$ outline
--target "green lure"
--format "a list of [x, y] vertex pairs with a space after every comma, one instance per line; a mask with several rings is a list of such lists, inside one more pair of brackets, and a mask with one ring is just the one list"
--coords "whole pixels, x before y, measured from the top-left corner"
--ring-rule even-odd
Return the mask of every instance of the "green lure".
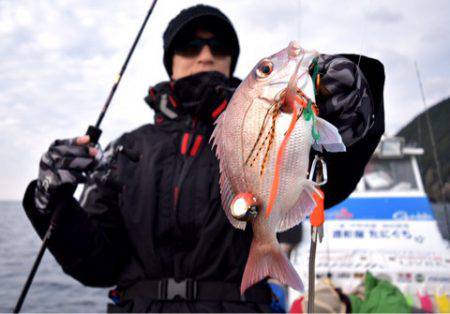
[[319, 140], [320, 138], [320, 134], [317, 129], [316, 125], [316, 121], [317, 121], [316, 117], [314, 115], [313, 119], [312, 136], [315, 141]]
[[[320, 139], [320, 133], [318, 132], [316, 124], [317, 124], [317, 120], [315, 115], [312, 109], [312, 103], [310, 100], [308, 103], [307, 109], [309, 117], [308, 116], [307, 122], [312, 116], [313, 121], [312, 134], [313, 139], [316, 141]], [[317, 96], [316, 83], [318, 73], [319, 69], [318, 64], [318, 59], [317, 57], [313, 59], [312, 64], [314, 65], [313, 76], [312, 74], [313, 87], [315, 96]]]
[[312, 102], [313, 101], [309, 100], [308, 101], [307, 107], [304, 109], [304, 113], [303, 113], [305, 121], [309, 121], [312, 119], [313, 126], [312, 129], [312, 136], [315, 141], [316, 139], [316, 141], [320, 139], [320, 135], [317, 129], [316, 122], [317, 124], [317, 120], [316, 117], [312, 108]]
[[314, 113], [312, 109], [312, 104], [311, 100], [308, 100], [307, 106], [304, 110], [304, 112], [303, 114], [306, 121], [310, 121], [314, 116]]

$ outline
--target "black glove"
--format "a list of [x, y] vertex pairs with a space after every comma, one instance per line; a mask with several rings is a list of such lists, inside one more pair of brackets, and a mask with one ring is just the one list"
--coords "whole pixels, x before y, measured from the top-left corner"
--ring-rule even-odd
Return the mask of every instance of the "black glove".
[[83, 136], [78, 138], [59, 140], [55, 140], [50, 146], [48, 150], [42, 157], [40, 161], [38, 179], [35, 194], [35, 204], [38, 210], [44, 213], [49, 213], [48, 206], [50, 200], [57, 190], [64, 186], [72, 187], [72, 193], [75, 191], [77, 184], [87, 182], [86, 171], [94, 168], [97, 162], [95, 158], [97, 154], [97, 149], [88, 146], [89, 142], [89, 136]]
[[320, 116], [327, 120], [337, 127], [342, 138], [346, 146], [352, 145], [363, 137], [364, 137], [371, 125], [373, 112], [373, 101], [369, 85], [364, 75], [357, 65], [348, 59], [340, 55], [320, 55], [318, 62], [319, 70], [321, 77], [317, 99], [317, 103], [319, 107]]

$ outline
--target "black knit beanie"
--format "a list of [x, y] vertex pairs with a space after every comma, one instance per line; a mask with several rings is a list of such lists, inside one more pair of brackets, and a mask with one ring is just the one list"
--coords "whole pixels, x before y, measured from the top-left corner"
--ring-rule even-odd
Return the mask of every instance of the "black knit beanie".
[[230, 74], [232, 75], [235, 69], [240, 49], [236, 32], [230, 20], [218, 9], [207, 5], [197, 5], [183, 10], [174, 18], [170, 21], [163, 35], [163, 43], [164, 53], [163, 60], [166, 70], [170, 78], [172, 75], [172, 62], [174, 51], [174, 43], [179, 40], [178, 35], [182, 35], [184, 30], [193, 25], [199, 25], [206, 30], [212, 31], [215, 35], [225, 39], [230, 46], [231, 50], [231, 65]]

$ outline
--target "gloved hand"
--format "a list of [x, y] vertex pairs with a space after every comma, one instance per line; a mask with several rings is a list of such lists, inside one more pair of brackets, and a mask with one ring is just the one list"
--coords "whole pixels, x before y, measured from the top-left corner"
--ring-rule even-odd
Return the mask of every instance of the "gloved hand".
[[349, 146], [361, 139], [367, 132], [372, 123], [373, 107], [373, 101], [369, 85], [367, 80], [357, 64], [342, 56], [338, 55], [329, 55], [321, 54], [318, 61], [319, 72], [321, 76], [318, 94], [316, 100], [319, 107], [319, 115], [337, 127], [344, 143]]
[[99, 151], [95, 148], [89, 146], [90, 140], [88, 135], [83, 136], [70, 139], [56, 140], [51, 144], [48, 150], [42, 157], [40, 161], [38, 179], [35, 194], [35, 204], [38, 210], [44, 213], [49, 213], [48, 206], [50, 200], [56, 191], [64, 185], [68, 185], [75, 191], [77, 184], [86, 182], [87, 178], [85, 172], [95, 167], [97, 162], [95, 157]]

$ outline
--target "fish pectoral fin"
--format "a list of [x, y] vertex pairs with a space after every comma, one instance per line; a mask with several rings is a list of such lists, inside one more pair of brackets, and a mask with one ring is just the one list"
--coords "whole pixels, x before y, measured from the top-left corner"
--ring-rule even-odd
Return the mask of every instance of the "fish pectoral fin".
[[232, 215], [231, 210], [231, 203], [235, 196], [235, 194], [232, 189], [231, 184], [226, 174], [227, 173], [222, 172], [220, 176], [220, 182], [221, 196], [222, 206], [229, 221], [236, 229], [245, 230], [247, 222], [235, 219]]
[[285, 231], [297, 225], [309, 215], [312, 211], [316, 205], [313, 195], [318, 191], [314, 184], [311, 180], [304, 179], [303, 188], [296, 202], [292, 208], [288, 211], [285, 214], [280, 220], [279, 225], [277, 231], [280, 232]]
[[317, 130], [320, 136], [320, 138], [313, 143], [312, 147], [317, 151], [322, 152], [322, 148], [329, 152], [346, 152], [346, 147], [342, 140], [342, 139], [336, 127], [330, 123], [323, 119], [317, 116]]

